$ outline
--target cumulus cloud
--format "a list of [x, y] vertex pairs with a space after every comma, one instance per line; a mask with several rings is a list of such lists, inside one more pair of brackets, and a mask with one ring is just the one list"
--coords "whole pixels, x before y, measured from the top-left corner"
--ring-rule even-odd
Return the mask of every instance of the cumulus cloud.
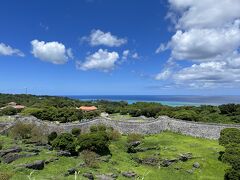
[[215, 57], [222, 54], [232, 52], [239, 47], [240, 43], [240, 33], [239, 22], [235, 21], [233, 25], [226, 28], [218, 29], [191, 29], [188, 31], [183, 32], [182, 30], [178, 30], [172, 38], [170, 45], [172, 49], [172, 57], [179, 60], [183, 60], [188, 59], [193, 60], [214, 58]]
[[193, 0], [169, 0], [170, 5], [175, 14], [178, 13], [180, 17], [176, 23], [176, 27], [179, 28], [187, 29], [198, 28], [215, 28], [224, 26], [226, 23], [230, 23], [236, 19], [239, 18], [240, 6], [240, 2], [237, 0], [203, 0], [199, 1]]
[[10, 56], [14, 55], [18, 56], [23, 57], [25, 56], [23, 52], [18, 49], [15, 49], [10, 46], [3, 43], [0, 43], [0, 55], [6, 56]]
[[86, 41], [90, 43], [91, 46], [96, 46], [103, 45], [111, 47], [118, 47], [128, 42], [126, 38], [119, 38], [116, 36], [111, 34], [111, 32], [104, 32], [100, 30], [92, 30], [90, 35], [87, 38], [86, 36], [82, 38], [82, 41]]
[[83, 70], [89, 70], [94, 69], [102, 71], [107, 72], [113, 69], [114, 69], [115, 66], [118, 59], [119, 59], [119, 55], [118, 53], [113, 51], [114, 52], [108, 52], [108, 50], [99, 49], [98, 51], [86, 57], [85, 61], [83, 63], [78, 61], [76, 63], [77, 68]]
[[177, 83], [182, 84], [189, 84], [190, 86], [198, 88], [205, 87], [215, 86], [220, 84], [223, 85], [223, 84], [229, 86], [240, 82], [240, 69], [231, 67], [227, 62], [205, 62], [207, 63], [194, 64], [190, 67], [184, 68], [178, 72], [173, 76]]
[[[236, 0], [203, 0], [199, 1], [191, 0], [169, 0], [170, 5], [170, 9], [167, 16], [175, 26], [175, 32], [170, 41], [165, 44], [161, 44], [155, 53], [160, 53], [168, 49], [171, 51], [170, 59], [176, 63], [180, 60], [184, 61], [186, 60], [192, 62], [192, 65], [175, 70], [176, 72], [168, 76], [168, 78], [173, 78], [177, 84], [181, 84], [188, 85], [192, 87], [205, 87], [217, 85], [217, 84], [222, 85], [239, 83], [239, 76], [235, 74], [240, 72], [240, 68], [239, 64], [240, 58], [239, 54], [240, 42], [240, 1]], [[162, 73], [158, 74], [156, 79], [163, 80], [167, 72], [163, 71]]]
[[73, 58], [73, 55], [71, 49], [66, 49], [65, 45], [61, 43], [53, 41], [54, 42], [46, 42], [37, 40], [33, 40], [32, 42], [31, 40], [32, 49], [32, 53], [34, 56], [34, 57], [38, 58], [43, 61], [49, 62], [55, 64], [64, 64], [68, 62], [69, 58]]

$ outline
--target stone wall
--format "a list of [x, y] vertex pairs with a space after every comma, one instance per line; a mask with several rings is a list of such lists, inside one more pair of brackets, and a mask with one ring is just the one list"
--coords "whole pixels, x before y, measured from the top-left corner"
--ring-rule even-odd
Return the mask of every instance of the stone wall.
[[[5, 129], [2, 133], [7, 131], [15, 123], [19, 121], [26, 123], [34, 123], [38, 126], [42, 128], [45, 133], [48, 134], [51, 132], [55, 131], [59, 133], [62, 132], [70, 132], [74, 128], [80, 128], [84, 132], [88, 131], [90, 126], [99, 124], [103, 124], [107, 126], [110, 126], [124, 134], [134, 133], [149, 134], [154, 134], [159, 133], [163, 131], [169, 130], [170, 131], [192, 136], [194, 137], [198, 137], [210, 139], [219, 139], [220, 131], [225, 128], [229, 128], [231, 127], [240, 129], [240, 125], [220, 124], [215, 124], [201, 123], [179, 120], [171, 118], [166, 116], [162, 116], [152, 121], [140, 122], [136, 122], [116, 121], [104, 118], [100, 118], [94, 119], [90, 121], [78, 123], [72, 123], [58, 124], [45, 121], [41, 121], [34, 117], [26, 117], [16, 116], [14, 123], [6, 123], [8, 124]], [[1, 127], [1, 122], [0, 125]]]

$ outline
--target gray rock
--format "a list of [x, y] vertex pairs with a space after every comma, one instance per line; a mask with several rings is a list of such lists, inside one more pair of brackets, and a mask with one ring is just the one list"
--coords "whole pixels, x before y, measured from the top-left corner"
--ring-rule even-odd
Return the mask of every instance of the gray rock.
[[114, 179], [115, 179], [119, 176], [116, 174], [112, 173], [108, 173], [105, 175], [112, 177]]
[[192, 158], [192, 153], [191, 153], [187, 152], [189, 153], [180, 154], [179, 160], [182, 161], [186, 161]]
[[152, 157], [148, 157], [150, 158], [145, 158], [142, 160], [142, 164], [151, 165], [151, 166], [155, 166], [159, 164], [159, 159]]
[[2, 157], [2, 160], [3, 162], [8, 164], [20, 158], [27, 157], [31, 157], [37, 155], [38, 155], [38, 153], [24, 154], [13, 153], [9, 153], [7, 154]]
[[54, 148], [50, 145], [48, 144], [44, 146], [44, 148], [49, 150], [50, 151], [54, 150], [52, 149]]
[[166, 159], [161, 162], [161, 166], [166, 167], [170, 166], [171, 164], [178, 161], [177, 159], [172, 159], [170, 160]]
[[139, 147], [134, 149], [138, 152], [143, 152], [151, 150], [155, 150], [158, 148], [156, 147], [148, 147], [142, 148], [144, 147]]
[[137, 157], [133, 157], [132, 160], [134, 160], [136, 162], [141, 164], [142, 163], [142, 159], [141, 159]]
[[128, 172], [124, 172], [121, 174], [125, 177], [132, 178], [137, 176], [137, 174], [135, 172], [131, 171], [126, 171]]
[[136, 147], [141, 144], [141, 141], [134, 141], [132, 142], [131, 142], [127, 145], [134, 147]]
[[3, 150], [1, 150], [0, 153], [0, 157], [2, 157], [7, 154], [10, 153], [17, 153], [22, 151], [22, 148], [18, 147], [14, 147], [9, 149]]
[[76, 174], [74, 173], [78, 171], [74, 168], [70, 168], [69, 170], [68, 168], [68, 173], [69, 175]]
[[188, 169], [190, 170], [186, 170], [187, 173], [192, 174], [193, 174], [194, 170], [192, 169]]
[[8, 164], [20, 158], [20, 155], [16, 153], [9, 153], [5, 155], [2, 157], [2, 160], [3, 162]]
[[89, 179], [90, 180], [94, 180], [94, 177], [92, 173], [83, 173], [83, 176]]
[[40, 160], [36, 161], [30, 164], [25, 164], [25, 167], [29, 169], [40, 170], [44, 169], [44, 161], [43, 160]]
[[109, 162], [111, 158], [111, 155], [106, 155], [108, 156], [102, 156], [98, 158], [100, 160], [104, 162]]
[[172, 163], [168, 160], [164, 160], [161, 162], [161, 166], [166, 167], [170, 166]]
[[194, 168], [200, 168], [200, 164], [197, 162], [196, 161], [193, 165]]
[[85, 162], [80, 163], [78, 166], [81, 167], [86, 167], [86, 166]]
[[54, 162], [60, 159], [58, 158], [51, 158], [47, 160], [46, 159], [45, 164], [50, 164], [48, 163]]
[[71, 155], [72, 154], [68, 151], [59, 151], [58, 153], [57, 151], [57, 156], [63, 156], [70, 157]]

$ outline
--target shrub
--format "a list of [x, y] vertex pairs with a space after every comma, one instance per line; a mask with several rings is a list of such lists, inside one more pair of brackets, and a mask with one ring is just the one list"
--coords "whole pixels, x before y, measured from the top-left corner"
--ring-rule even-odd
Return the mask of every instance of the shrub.
[[51, 144], [52, 141], [57, 138], [57, 133], [55, 132], [51, 132], [48, 136], [48, 142]]
[[109, 146], [109, 139], [106, 132], [98, 131], [100, 132], [94, 132], [86, 134], [82, 134], [82, 135], [78, 137], [78, 139], [76, 143], [77, 147], [77, 150], [80, 152], [84, 150], [89, 150], [97, 153], [101, 155], [108, 154], [110, 153], [108, 146]]
[[95, 152], [87, 150], [83, 150], [81, 153], [81, 155], [87, 167], [93, 168], [97, 168], [98, 166], [98, 159], [97, 161], [98, 156]]
[[81, 129], [77, 128], [73, 128], [71, 132], [75, 137], [76, 135], [76, 137], [80, 135], [81, 131]]
[[3, 146], [3, 142], [0, 141], [0, 150], [2, 150]]
[[174, 116], [174, 118], [185, 120], [190, 121], [198, 121], [199, 118], [196, 112], [192, 110], [179, 110], [181, 111], [176, 111], [173, 116]]
[[74, 138], [72, 134], [67, 133], [63, 133], [61, 134], [56, 138], [52, 141], [52, 145], [55, 149], [66, 150], [67, 150], [73, 154], [75, 151]]
[[34, 125], [32, 124], [26, 124], [21, 122], [17, 122], [11, 129], [10, 132], [10, 136], [11, 136], [16, 139], [27, 139], [31, 138], [32, 128], [33, 130]]
[[21, 114], [26, 116], [31, 115], [33, 115], [38, 113], [42, 110], [38, 108], [30, 108], [28, 107], [24, 109], [21, 111]]
[[225, 146], [231, 143], [236, 143], [236, 144], [240, 143], [240, 130], [235, 128], [227, 128], [223, 129], [220, 133], [220, 136], [219, 141], [218, 139], [220, 145]]
[[228, 163], [232, 166], [233, 169], [237, 169], [240, 170], [240, 144], [228, 144], [226, 147], [225, 153], [223, 154], [222, 159], [223, 162]]
[[240, 171], [232, 168], [231, 168], [227, 170], [224, 176], [224, 180], [239, 180], [240, 178]]
[[7, 115], [11, 116], [12, 115], [16, 115], [18, 112], [18, 110], [12, 107], [7, 107], [3, 109], [0, 111], [0, 116]]
[[105, 129], [107, 129], [105, 125], [94, 125], [90, 127], [90, 132], [94, 132], [103, 131], [103, 132], [107, 130]]
[[231, 114], [237, 111], [238, 105], [234, 104], [225, 104], [218, 106], [221, 112], [221, 114]]
[[12, 176], [13, 175], [7, 172], [0, 172], [0, 180], [10, 180]]
[[93, 119], [94, 117], [98, 117], [100, 114], [100, 112], [96, 110], [94, 111], [84, 112], [83, 115], [83, 119]]
[[121, 133], [120, 132], [116, 130], [113, 130], [109, 132], [108, 135], [109, 139], [115, 141], [119, 140], [121, 137]]
[[135, 133], [131, 133], [133, 134], [129, 134], [127, 137], [127, 141], [128, 143], [136, 141], [140, 141], [145, 137], [143, 135]]
[[42, 126], [33, 126], [33, 128], [31, 130], [31, 140], [32, 140], [36, 142], [47, 142], [47, 138], [45, 134], [44, 133], [44, 127]]

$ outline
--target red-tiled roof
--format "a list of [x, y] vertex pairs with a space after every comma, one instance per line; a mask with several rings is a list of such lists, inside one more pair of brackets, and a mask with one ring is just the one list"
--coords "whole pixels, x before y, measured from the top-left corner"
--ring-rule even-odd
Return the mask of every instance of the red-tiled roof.
[[80, 109], [84, 111], [92, 111], [97, 110], [97, 107], [93, 106], [82, 106], [78, 109]]

